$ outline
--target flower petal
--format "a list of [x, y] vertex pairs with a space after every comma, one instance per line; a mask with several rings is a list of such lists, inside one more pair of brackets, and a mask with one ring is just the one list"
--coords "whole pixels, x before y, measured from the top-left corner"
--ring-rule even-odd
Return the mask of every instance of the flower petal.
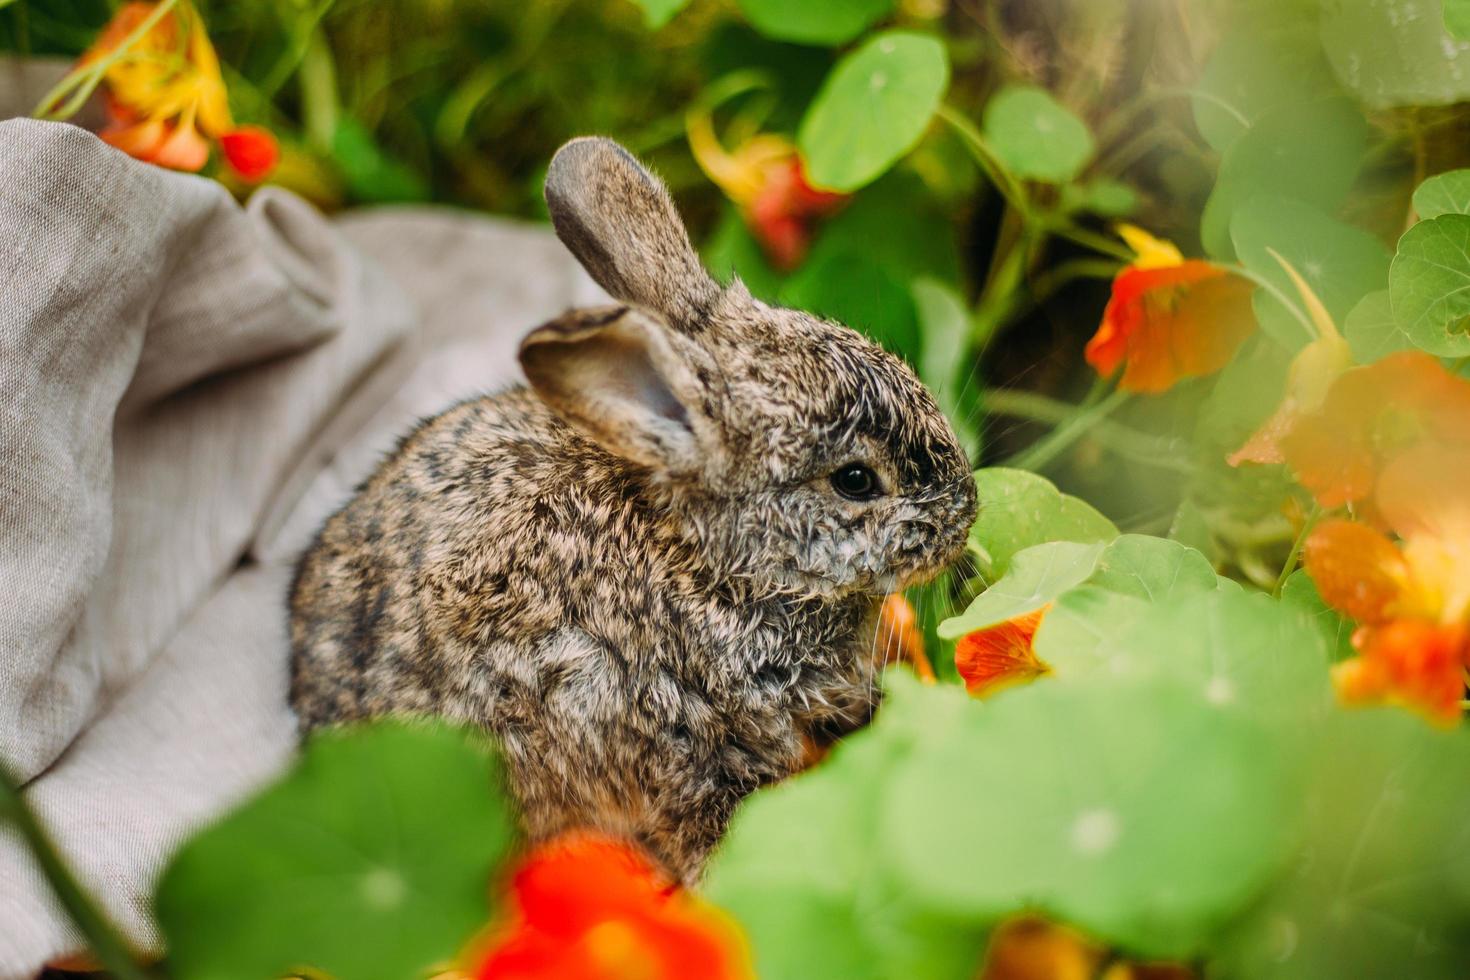
[[1446, 626], [1422, 620], [1405, 619], [1367, 630], [1353, 638], [1362, 656], [1334, 667], [1333, 680], [1341, 699], [1350, 703], [1390, 702], [1407, 706], [1444, 725], [1454, 725], [1461, 717], [1460, 703], [1465, 693], [1464, 671], [1470, 651], [1470, 634], [1463, 625]]
[[1050, 672], [1050, 667], [1036, 656], [1033, 646], [1034, 637], [1048, 606], [998, 625], [973, 632], [960, 638], [956, 646], [955, 661], [958, 672], [965, 681], [967, 689], [972, 695], [982, 696], [1010, 684], [1023, 683]]
[[1124, 390], [1143, 393], [1162, 392], [1185, 378], [1207, 375], [1223, 368], [1256, 325], [1249, 305], [1253, 285], [1206, 261], [1188, 260], [1177, 265], [1148, 268], [1128, 267], [1114, 279], [1112, 295], [1099, 329], [1086, 348], [1086, 359], [1102, 376], [1109, 376], [1123, 367], [1119, 386]]
[[219, 137], [221, 151], [228, 165], [245, 180], [255, 182], [262, 180], [274, 169], [279, 159], [279, 147], [273, 135], [262, 127], [254, 126], [243, 126], [225, 133]]
[[1387, 621], [1408, 580], [1408, 572], [1402, 554], [1386, 536], [1367, 525], [1343, 520], [1329, 520], [1318, 525], [1308, 537], [1304, 550], [1304, 564], [1325, 603], [1358, 623], [1377, 625]]

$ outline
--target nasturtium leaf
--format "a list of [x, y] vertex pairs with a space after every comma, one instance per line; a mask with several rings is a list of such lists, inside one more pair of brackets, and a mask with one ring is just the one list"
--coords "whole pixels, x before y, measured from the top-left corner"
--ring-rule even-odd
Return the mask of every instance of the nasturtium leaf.
[[1125, 534], [1108, 543], [1087, 583], [1151, 602], [1169, 601], [1190, 594], [1216, 590], [1218, 578], [1213, 568], [1200, 552], [1175, 541], [1148, 535]]
[[1370, 130], [1359, 109], [1347, 99], [1331, 98], [1279, 106], [1264, 113], [1222, 156], [1217, 183], [1203, 214], [1201, 232], [1207, 252], [1220, 259], [1234, 256], [1230, 227], [1236, 208], [1264, 195], [1295, 199], [1331, 213], [1342, 203], [1357, 177], [1367, 149]]
[[1118, 530], [1109, 520], [1081, 499], [1060, 492], [1049, 480], [1028, 471], [994, 466], [975, 472], [980, 511], [968, 537], [969, 548], [984, 579], [993, 583], [1006, 573], [1015, 554], [1023, 549], [1050, 541], [1099, 542], [1117, 538]]
[[643, 9], [645, 21], [650, 29], [656, 30], [664, 26], [682, 9], [688, 4], [689, 0], [633, 0]]
[[1260, 24], [1252, 17], [1222, 38], [1211, 54], [1199, 80], [1193, 104], [1194, 117], [1200, 133], [1215, 150], [1223, 151], [1265, 112], [1283, 104], [1313, 100], [1341, 93], [1310, 19], [1287, 25]]
[[368, 727], [321, 733], [308, 742], [300, 762], [286, 777], [183, 845], [166, 870], [158, 887], [154, 907], [169, 950], [169, 974], [182, 980], [256, 980], [303, 969], [344, 980], [394, 980], [427, 974], [432, 965], [450, 960], [488, 919], [493, 875], [514, 844], [516, 819], [500, 788], [500, 767], [480, 738], [446, 726], [383, 722]]
[[982, 132], [991, 150], [1011, 173], [1020, 178], [1062, 184], [1076, 177], [1091, 159], [1095, 146], [1086, 124], [1045, 90], [1035, 86], [1013, 85], [1000, 90], [986, 105], [982, 122]]
[[1044, 683], [999, 695], [985, 704], [986, 710], [917, 751], [883, 789], [877, 861], [885, 862], [915, 901], [983, 921], [1034, 910], [1144, 957], [1186, 958], [1204, 950], [1213, 934], [1259, 893], [1288, 855], [1291, 839], [1289, 781], [1264, 730], [1235, 714], [1214, 710], [1172, 681], [1097, 679], [1085, 684]]
[[1028, 548], [1015, 554], [1005, 575], [976, 597], [964, 612], [941, 623], [937, 631], [942, 638], [953, 639], [971, 632], [993, 626], [1038, 609], [1070, 589], [1084, 582], [1092, 573], [1105, 547], [1101, 542], [1083, 543], [1068, 541], [1054, 541]]
[[1168, 533], [1169, 539], [1199, 551], [1212, 566], [1218, 559], [1220, 550], [1208, 523], [1202, 511], [1192, 500], [1186, 499], [1177, 508]]
[[1403, 106], [1447, 105], [1470, 98], [1470, 72], [1463, 64], [1470, 52], [1470, 42], [1458, 40], [1450, 34], [1439, 0], [1322, 0], [1320, 31], [1326, 53], [1343, 84], [1371, 108], [1382, 109]]
[[943, 44], [935, 37], [909, 31], [890, 31], [875, 36], [836, 64], [802, 121], [797, 139], [811, 182], [822, 189], [851, 192], [877, 178], [917, 143], [939, 105], [949, 81], [949, 63]]
[[1281, 591], [1281, 598], [1284, 603], [1294, 606], [1310, 617], [1319, 629], [1332, 659], [1338, 661], [1355, 656], [1356, 652], [1350, 641], [1355, 626], [1323, 601], [1312, 579], [1304, 569], [1299, 569], [1287, 578]]
[[1241, 923], [1222, 938], [1208, 974], [1228, 980], [1291, 980], [1332, 977], [1399, 977], [1417, 980], [1457, 980], [1464, 977], [1470, 953], [1470, 827], [1470, 785], [1460, 776], [1470, 769], [1470, 740], [1464, 730], [1442, 732], [1398, 708], [1333, 712], [1318, 740], [1318, 753], [1307, 770], [1311, 777], [1294, 805], [1305, 842], [1295, 862]]
[[1347, 315], [1342, 325], [1342, 334], [1349, 344], [1355, 361], [1361, 364], [1369, 364], [1398, 351], [1414, 349], [1414, 344], [1400, 327], [1393, 315], [1389, 289], [1381, 289], [1364, 296]]
[[1443, 10], [1446, 29], [1453, 38], [1462, 41], [1470, 41], [1470, 0], [1443, 0]]
[[1422, 182], [1413, 194], [1413, 207], [1420, 219], [1430, 219], [1445, 214], [1470, 214], [1470, 169], [1460, 169], [1436, 175]]
[[1403, 235], [1392, 263], [1389, 286], [1393, 315], [1401, 330], [1415, 346], [1437, 356], [1456, 357], [1470, 355], [1470, 214], [1445, 214], [1416, 224]]
[[[1136, 677], [1166, 676], [1180, 683], [1204, 705], [1216, 710], [1240, 713], [1260, 721], [1298, 725], [1324, 711], [1330, 697], [1324, 639], [1313, 623], [1299, 610], [1267, 597], [1217, 589], [1155, 605], [1112, 632], [1100, 643], [1067, 648], [1048, 635], [1045, 620], [1036, 640], [1037, 654], [1054, 669], [1057, 680], [1090, 683], [1093, 676]], [[1079, 619], [1089, 607], [1073, 603], [1072, 615]], [[1108, 614], [1108, 605], [1097, 605], [1096, 615]], [[1081, 628], [1075, 625], [1068, 627], [1074, 635]]]
[[[1391, 255], [1373, 235], [1330, 217], [1312, 205], [1286, 198], [1260, 196], [1243, 203], [1234, 213], [1231, 230], [1236, 252], [1243, 265], [1270, 281], [1301, 310], [1304, 306], [1290, 277], [1272, 254], [1272, 250], [1290, 263], [1311, 288], [1339, 325], [1364, 295], [1387, 286]], [[1287, 348], [1294, 351], [1313, 339], [1313, 334], [1274, 297], [1263, 290], [1257, 292], [1254, 305], [1262, 331]]]
[[[738, 919], [753, 944], [757, 968], [763, 980], [803, 980], [816, 976], [892, 978], [920, 975], [961, 980], [972, 975], [983, 944], [975, 924], [937, 920], [931, 911], [914, 907], [876, 875], [876, 793], [919, 746], [948, 730], [979, 707], [956, 686], [925, 686], [899, 670], [885, 675], [885, 700], [873, 725], [843, 741], [816, 769], [750, 796], [739, 808], [724, 842], [714, 855], [702, 891]], [[918, 975], [905, 967], [954, 963], [949, 971], [930, 969]]]
[[1061, 595], [1045, 615], [1034, 637], [1033, 646], [1038, 658], [1052, 668], [1053, 651], [1060, 651], [1059, 661], [1065, 665], [1083, 662], [1085, 671], [1092, 671], [1108, 652], [1111, 644], [1149, 611], [1150, 603], [1135, 596], [1091, 584], [1084, 584]]
[[777, 40], [806, 44], [829, 46], [843, 44], [853, 39], [892, 11], [895, 0], [739, 0], [739, 5], [752, 25], [763, 34]]

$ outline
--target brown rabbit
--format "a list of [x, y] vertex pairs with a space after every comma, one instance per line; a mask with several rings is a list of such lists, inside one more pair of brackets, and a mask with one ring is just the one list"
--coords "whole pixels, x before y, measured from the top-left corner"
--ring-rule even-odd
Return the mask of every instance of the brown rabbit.
[[304, 728], [390, 713], [434, 714], [479, 724], [499, 738], [532, 837], [587, 824], [637, 837], [684, 879], [693, 880], [743, 795], [796, 769], [805, 738], [825, 742], [866, 722], [876, 702], [872, 625], [883, 594], [929, 577], [958, 556], [977, 503], [963, 449], [929, 393], [903, 363], [848, 328], [755, 300], [738, 281], [723, 288], [704, 271], [664, 188], [616, 143], [588, 137], [564, 145], [550, 165], [545, 192], [558, 236], [620, 305], [569, 313], [529, 333], [518, 355], [531, 385], [461, 404], [420, 425], [324, 528], [301, 562], [291, 597], [292, 700]]

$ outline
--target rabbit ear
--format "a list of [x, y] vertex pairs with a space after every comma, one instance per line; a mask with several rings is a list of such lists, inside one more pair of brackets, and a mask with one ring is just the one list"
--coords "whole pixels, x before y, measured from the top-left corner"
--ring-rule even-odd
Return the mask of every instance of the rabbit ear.
[[557, 235], [590, 274], [614, 299], [654, 310], [676, 326], [685, 327], [698, 323], [720, 289], [702, 266], [676, 210], [663, 185], [618, 144], [606, 138], [586, 137], [569, 141], [553, 157], [545, 180], [545, 196]]
[[607, 450], [645, 466], [679, 476], [695, 474], [707, 463], [719, 444], [718, 428], [704, 410], [709, 397], [690, 360], [690, 342], [676, 335], [668, 326], [637, 310], [621, 307], [572, 312], [529, 333], [520, 344], [519, 360], [534, 390], [561, 418]]

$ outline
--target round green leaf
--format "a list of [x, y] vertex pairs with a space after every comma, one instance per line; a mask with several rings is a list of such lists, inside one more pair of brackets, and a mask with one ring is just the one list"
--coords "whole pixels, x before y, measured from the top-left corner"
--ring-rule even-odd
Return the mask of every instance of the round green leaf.
[[808, 174], [815, 185], [838, 191], [852, 191], [877, 178], [917, 143], [939, 104], [949, 81], [949, 63], [942, 43], [934, 37], [912, 32], [894, 31], [878, 34], [836, 64], [803, 120], [798, 135], [798, 144], [807, 164]]
[[1451, 104], [1470, 98], [1470, 73], [1462, 66], [1470, 51], [1470, 43], [1451, 36], [1437, 0], [1322, 0], [1320, 31], [1326, 53], [1343, 84], [1371, 108]]
[[1221, 259], [1234, 256], [1231, 227], [1236, 208], [1261, 196], [1290, 198], [1332, 212], [1341, 204], [1355, 181], [1367, 149], [1370, 130], [1357, 106], [1342, 97], [1279, 106], [1266, 112], [1223, 153], [1216, 187], [1204, 209], [1201, 232], [1208, 253]]
[[1394, 352], [1414, 349], [1414, 345], [1399, 326], [1393, 315], [1389, 290], [1381, 289], [1364, 296], [1348, 314], [1342, 326], [1342, 333], [1349, 343], [1355, 361], [1362, 364], [1370, 364]]
[[1043, 89], [1032, 86], [1013, 85], [1001, 90], [986, 104], [981, 131], [993, 152], [1016, 177], [1054, 183], [1063, 183], [1076, 177], [1092, 157], [1095, 147], [1085, 123]]
[[1096, 677], [1143, 677], [1166, 676], [1184, 685], [1202, 705], [1247, 715], [1258, 721], [1296, 725], [1325, 711], [1330, 696], [1324, 639], [1313, 623], [1296, 609], [1265, 596], [1215, 589], [1154, 606], [1116, 627], [1106, 619], [1119, 608], [1108, 604], [1085, 605], [1066, 597], [1072, 618], [1094, 616], [1092, 630], [1107, 636], [1104, 642], [1071, 646], [1061, 641], [1082, 631], [1070, 624], [1066, 634], [1050, 636], [1045, 619], [1036, 639], [1037, 655], [1056, 670], [1058, 681], [1090, 683]]
[[1397, 254], [1392, 263], [1389, 286], [1394, 318], [1407, 337], [1420, 349], [1441, 357], [1459, 357], [1470, 354], [1470, 331], [1466, 328], [1470, 313], [1470, 214], [1444, 214], [1411, 227], [1399, 241]]
[[1209, 974], [1228, 980], [1298, 980], [1302, 978], [1357, 977], [1457, 980], [1465, 975], [1470, 956], [1470, 820], [1470, 788], [1461, 776], [1470, 768], [1470, 742], [1465, 731], [1440, 732], [1402, 709], [1338, 711], [1330, 717], [1308, 772], [1312, 778], [1293, 804], [1305, 844], [1295, 863], [1241, 923], [1223, 938]]
[[844, 44], [890, 13], [895, 0], [739, 0], [741, 9], [754, 27], [769, 38], [797, 43], [828, 46]]
[[1261, 729], [1230, 713], [1216, 711], [1171, 682], [1158, 679], [1144, 682], [1101, 680], [1084, 685], [1041, 684], [997, 696], [982, 713], [909, 761], [883, 792], [878, 858], [917, 900], [954, 914], [990, 921], [1023, 910], [1037, 910], [1142, 955], [1184, 958], [1202, 951], [1212, 934], [1257, 895], [1289, 853], [1288, 781]]
[[[1336, 322], [1340, 323], [1365, 294], [1388, 285], [1389, 253], [1375, 236], [1334, 219], [1308, 203], [1279, 197], [1261, 196], [1250, 199], [1235, 210], [1230, 230], [1239, 259], [1247, 268], [1270, 281], [1299, 308], [1303, 305], [1288, 274], [1270, 253], [1274, 250], [1289, 262], [1313, 290]], [[1290, 350], [1296, 350], [1314, 337], [1276, 298], [1263, 290], [1255, 295], [1255, 308], [1262, 330]]]
[[1146, 535], [1124, 534], [1107, 545], [1088, 584], [1152, 602], [1161, 602], [1196, 593], [1216, 590], [1218, 578], [1211, 565], [1200, 552], [1172, 540]]
[[1067, 541], [1054, 541], [1025, 549], [1015, 555], [1006, 574], [977, 597], [964, 612], [939, 624], [938, 635], [945, 639], [954, 639], [973, 631], [989, 627], [1036, 610], [1068, 590], [1082, 584], [1092, 573], [1105, 546], [1100, 543], [1085, 544]]
[[426, 974], [430, 966], [450, 959], [488, 918], [492, 875], [514, 843], [516, 819], [501, 792], [499, 767], [480, 739], [447, 727], [382, 722], [370, 727], [322, 733], [309, 742], [297, 767], [282, 780], [184, 844], [165, 872], [156, 893], [155, 912], [167, 941], [170, 975], [181, 980], [259, 980], [305, 968], [343, 980], [393, 980]]
[[1314, 25], [1308, 20], [1284, 24], [1261, 24], [1259, 16], [1246, 18], [1238, 11], [1241, 22], [1216, 45], [1199, 80], [1193, 106], [1196, 123], [1202, 136], [1217, 150], [1223, 151], [1265, 112], [1281, 105], [1341, 94], [1323, 53]]
[[1014, 554], [1033, 545], [1056, 540], [1087, 542], [1108, 541], [1118, 536], [1117, 528], [1105, 517], [1081, 499], [1061, 493], [1050, 481], [1029, 471], [999, 467], [978, 470], [975, 475], [980, 506], [978, 516], [969, 534], [968, 544], [986, 581], [994, 582], [1007, 572]]
[[1470, 214], [1470, 169], [1461, 169], [1433, 176], [1422, 182], [1413, 194], [1413, 205], [1419, 219], [1429, 219], [1445, 214]]

